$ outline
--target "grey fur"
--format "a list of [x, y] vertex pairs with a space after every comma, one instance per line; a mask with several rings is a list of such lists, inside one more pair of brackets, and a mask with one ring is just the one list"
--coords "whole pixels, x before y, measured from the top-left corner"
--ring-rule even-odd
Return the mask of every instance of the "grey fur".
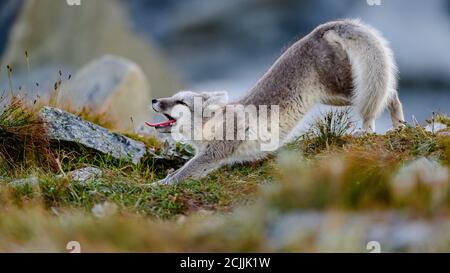
[[[375, 128], [375, 118], [388, 106], [394, 127], [401, 126], [404, 119], [402, 108], [397, 92], [396, 65], [387, 42], [378, 31], [355, 20], [344, 20], [326, 23], [320, 26], [286, 50], [282, 55], [249, 92], [246, 96], [234, 102], [227, 104], [226, 93], [196, 93], [188, 91], [180, 92], [172, 97], [158, 100], [154, 107], [157, 112], [168, 113], [180, 100], [183, 107], [188, 107], [192, 112], [192, 101], [197, 95], [220, 106], [223, 112], [226, 105], [278, 105], [280, 109], [280, 138], [282, 143], [313, 105], [320, 103], [339, 106], [352, 105], [358, 110], [363, 120], [364, 131], [373, 132]], [[173, 184], [189, 178], [196, 179], [223, 165], [263, 158], [267, 153], [258, 149], [260, 141], [236, 140], [214, 140], [210, 141], [192, 141], [198, 151], [197, 155], [184, 166], [161, 181], [160, 184]], [[204, 123], [212, 120], [203, 118]], [[180, 119], [176, 123], [183, 123]]]

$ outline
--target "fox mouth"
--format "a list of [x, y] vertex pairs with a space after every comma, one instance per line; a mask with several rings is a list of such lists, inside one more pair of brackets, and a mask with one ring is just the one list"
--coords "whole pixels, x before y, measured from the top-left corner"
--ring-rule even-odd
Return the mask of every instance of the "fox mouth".
[[153, 127], [157, 129], [160, 128], [172, 127], [176, 122], [176, 119], [171, 116], [167, 114], [163, 113], [163, 114], [168, 120], [162, 122], [156, 123], [150, 123], [146, 122], [145, 124], [150, 127]]

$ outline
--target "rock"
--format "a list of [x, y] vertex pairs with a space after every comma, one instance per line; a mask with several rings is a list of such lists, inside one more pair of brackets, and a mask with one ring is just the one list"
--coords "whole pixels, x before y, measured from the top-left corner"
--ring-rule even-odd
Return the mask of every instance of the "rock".
[[56, 108], [48, 107], [43, 107], [40, 112], [42, 118], [47, 126], [47, 132], [50, 138], [54, 140], [75, 142], [109, 155], [117, 159], [125, 159], [137, 164], [147, 151], [144, 143], [137, 141], [131, 139], [116, 133], [111, 132], [104, 128], [90, 122], [84, 120], [79, 117]]
[[92, 210], [93, 215], [99, 218], [110, 216], [116, 213], [118, 208], [117, 207], [114, 203], [106, 202], [98, 204], [95, 204]]
[[369, 242], [374, 242], [380, 245], [380, 252], [405, 252], [430, 251], [429, 246], [438, 247], [443, 238], [447, 238], [450, 221], [446, 219], [422, 220], [413, 219], [403, 213], [395, 212], [361, 213], [332, 212], [307, 211], [294, 211], [266, 219], [266, 229], [264, 233], [267, 237], [267, 248], [275, 252], [296, 252], [300, 251], [317, 252], [370, 252], [371, 250]]
[[380, 242], [380, 246], [389, 247], [389, 250], [398, 251], [407, 250], [414, 251], [414, 250], [424, 246], [433, 238], [433, 233], [436, 228], [435, 226], [424, 221], [414, 221], [402, 221], [398, 223], [385, 224], [379, 224], [375, 223], [369, 231], [368, 236], [370, 240], [374, 240]]
[[10, 181], [10, 185], [17, 187], [20, 187], [28, 185], [30, 186], [34, 186], [39, 184], [39, 181], [37, 177], [29, 177], [31, 178], [26, 178], [12, 181], [11, 183]]
[[292, 213], [288, 213], [276, 218], [272, 225], [269, 225], [268, 239], [270, 247], [276, 249], [283, 249], [292, 245], [294, 245], [300, 241], [307, 241], [308, 237], [314, 237], [315, 233], [320, 226], [323, 220], [322, 214], [314, 212], [309, 212], [299, 213], [296, 212]]
[[417, 181], [437, 186], [441, 184], [445, 184], [449, 178], [449, 172], [447, 168], [435, 160], [431, 160], [425, 157], [421, 157], [410, 162], [405, 165], [399, 170], [394, 178], [394, 182], [393, 185], [396, 191], [401, 194], [406, 193], [411, 189], [412, 189]]
[[73, 107], [79, 108], [87, 106], [99, 113], [107, 113], [115, 123], [115, 128], [123, 130], [132, 129], [133, 132], [137, 126], [150, 118], [151, 113], [149, 105], [151, 101], [150, 88], [147, 78], [142, 70], [138, 65], [127, 59], [115, 56], [108, 55], [98, 59], [94, 60], [77, 72], [71, 81], [61, 87], [59, 102], [61, 105], [68, 104]]
[[67, 173], [67, 176], [72, 180], [70, 181], [78, 183], [82, 184], [89, 180], [97, 178], [101, 176], [103, 172], [100, 169], [92, 167], [88, 167], [86, 168], [80, 169]]
[[[54, 74], [56, 78], [59, 69], [75, 71], [92, 60], [107, 54], [122, 56], [133, 61], [142, 67], [152, 86], [155, 96], [167, 96], [179, 89], [180, 85], [164, 58], [158, 51], [149, 37], [144, 38], [133, 29], [126, 10], [124, 1], [110, 0], [82, 1], [82, 6], [69, 6], [65, 1], [43, 0], [26, 0], [23, 4], [9, 32], [8, 42], [1, 60], [2, 68], [9, 64], [14, 67], [15, 73], [26, 72], [27, 68], [24, 53], [27, 49], [29, 53], [33, 72], [44, 66], [51, 65], [55, 66]], [[41, 90], [45, 90], [45, 81], [52, 83], [57, 79], [41, 79]]]

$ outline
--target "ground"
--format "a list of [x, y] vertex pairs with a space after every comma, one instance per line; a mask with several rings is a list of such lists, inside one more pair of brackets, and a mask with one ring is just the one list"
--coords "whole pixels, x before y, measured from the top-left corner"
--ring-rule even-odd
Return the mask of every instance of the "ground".
[[[180, 167], [185, 159], [167, 160], [148, 155], [137, 165], [117, 160], [74, 144], [52, 142], [47, 139], [35, 106], [26, 106], [18, 99], [8, 104], [0, 117], [0, 135], [3, 141], [0, 145], [1, 163], [0, 177], [0, 251], [49, 251], [66, 252], [67, 242], [78, 241], [84, 251], [312, 251], [322, 250], [315, 242], [316, 238], [303, 239], [302, 244], [280, 244], [277, 240], [277, 219], [294, 212], [336, 213], [340, 215], [392, 212], [430, 222], [448, 215], [450, 204], [450, 182], [448, 177], [436, 184], [430, 184], [418, 175], [409, 187], [396, 183], [396, 173], [406, 163], [420, 157], [430, 158], [448, 169], [450, 165], [450, 139], [447, 135], [428, 132], [422, 126], [407, 124], [402, 128], [380, 135], [373, 134], [355, 138], [349, 133], [353, 126], [346, 111], [332, 111], [312, 125], [310, 130], [266, 160], [221, 168], [200, 181], [190, 181], [174, 186], [152, 186], [150, 182], [163, 178], [168, 169]], [[88, 166], [96, 166], [104, 172], [102, 176], [83, 183], [72, 182], [65, 173]], [[161, 148], [161, 142], [154, 138], [127, 134], [157, 151]], [[83, 111], [76, 114], [112, 129], [113, 122], [106, 122], [103, 117]], [[39, 183], [19, 185], [10, 182], [29, 177], [36, 177]], [[189, 156], [190, 148], [180, 144], [177, 152]], [[432, 118], [444, 124], [450, 121], [445, 115], [437, 115]], [[448, 244], [435, 249], [447, 249]], [[336, 250], [345, 250], [337, 245]]]

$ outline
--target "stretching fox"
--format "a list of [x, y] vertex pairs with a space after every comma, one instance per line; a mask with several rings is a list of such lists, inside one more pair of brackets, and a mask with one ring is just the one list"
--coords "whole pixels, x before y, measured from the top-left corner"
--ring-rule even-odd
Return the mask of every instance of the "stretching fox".
[[[171, 133], [176, 125], [186, 127], [179, 132], [187, 138], [197, 150], [196, 156], [179, 169], [157, 183], [164, 184], [173, 184], [188, 179], [197, 179], [225, 164], [255, 160], [262, 158], [270, 152], [260, 150], [261, 139], [246, 140], [240, 139], [193, 139], [192, 132], [196, 127], [191, 122], [197, 118], [201, 118], [203, 128], [210, 123], [227, 123], [227, 118], [219, 121], [209, 116], [205, 117], [201, 112], [212, 108], [217, 112], [225, 112], [231, 105], [255, 106], [259, 109], [263, 105], [277, 106], [279, 110], [279, 146], [285, 142], [287, 137], [313, 105], [319, 103], [338, 106], [354, 106], [362, 118], [364, 132], [375, 132], [375, 118], [388, 106], [394, 127], [402, 126], [404, 119], [402, 106], [399, 100], [397, 90], [396, 66], [392, 52], [387, 42], [377, 30], [356, 20], [343, 20], [325, 23], [287, 49], [269, 70], [262, 77], [246, 96], [229, 104], [226, 92], [195, 93], [188, 91], [182, 91], [171, 97], [152, 101], [153, 110], [168, 117], [169, 121], [151, 125], [161, 132]], [[203, 99], [202, 111], [195, 110], [194, 101], [199, 98]], [[189, 111], [192, 115], [187, 117], [174, 114], [175, 109]], [[238, 124], [243, 124], [246, 117], [227, 116]], [[246, 124], [245, 131], [252, 131]], [[231, 132], [232, 136], [237, 132]]]

